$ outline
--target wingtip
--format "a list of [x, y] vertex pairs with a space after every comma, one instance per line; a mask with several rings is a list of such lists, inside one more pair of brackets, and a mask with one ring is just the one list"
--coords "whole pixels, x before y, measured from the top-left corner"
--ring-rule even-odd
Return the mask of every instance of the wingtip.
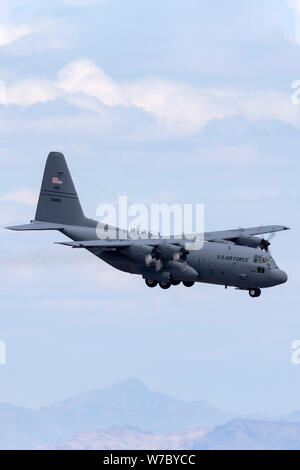
[[3, 228], [14, 231], [19, 231], [19, 229], [20, 231], [19, 226], [8, 226]]

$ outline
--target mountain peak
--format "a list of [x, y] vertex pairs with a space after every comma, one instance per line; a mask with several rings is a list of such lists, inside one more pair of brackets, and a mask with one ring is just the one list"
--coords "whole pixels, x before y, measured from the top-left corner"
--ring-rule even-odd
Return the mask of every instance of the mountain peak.
[[115, 383], [109, 387], [110, 389], [114, 388], [115, 389], [129, 390], [136, 391], [144, 391], [148, 390], [147, 386], [140, 380], [132, 377], [132, 378], [125, 379], [116, 383]]

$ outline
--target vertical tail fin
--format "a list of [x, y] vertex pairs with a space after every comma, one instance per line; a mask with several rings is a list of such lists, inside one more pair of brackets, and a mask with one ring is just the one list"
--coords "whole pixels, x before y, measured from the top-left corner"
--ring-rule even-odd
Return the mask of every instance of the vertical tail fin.
[[83, 212], [65, 159], [63, 154], [59, 152], [51, 152], [48, 156], [45, 168], [35, 218], [36, 221], [49, 222], [58, 224], [75, 225], [86, 225], [86, 218]]

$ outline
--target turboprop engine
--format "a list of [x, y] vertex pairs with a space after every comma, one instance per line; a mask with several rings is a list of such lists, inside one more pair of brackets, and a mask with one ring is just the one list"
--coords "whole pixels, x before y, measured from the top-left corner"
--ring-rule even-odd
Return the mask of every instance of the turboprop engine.
[[171, 261], [168, 264], [168, 269], [170, 269], [171, 276], [173, 280], [187, 281], [194, 282], [198, 278], [198, 274], [195, 269], [183, 263]]
[[152, 256], [153, 247], [151, 246], [143, 245], [139, 245], [135, 244], [137, 245], [132, 245], [127, 248], [120, 250], [123, 254], [131, 258], [139, 263], [143, 264], [145, 263], [145, 259], [149, 256], [152, 258], [151, 254]]
[[146, 265], [151, 266], [154, 262], [157, 272], [161, 269], [163, 265], [170, 261], [178, 262], [182, 261], [184, 265], [186, 262], [186, 258], [189, 253], [185, 248], [175, 245], [169, 244], [163, 241], [161, 244], [153, 248], [151, 254], [147, 255], [145, 259]]
[[262, 250], [268, 251], [270, 244], [270, 238], [266, 239], [255, 236], [246, 237], [241, 235], [241, 236], [235, 238], [230, 241], [233, 241], [236, 245], [247, 246], [253, 248], [259, 248]]
[[145, 245], [138, 245], [136, 244], [121, 250], [122, 253], [127, 256], [136, 261], [140, 264], [145, 264], [149, 267], [153, 266], [158, 272], [162, 267], [162, 266], [170, 261], [177, 262], [184, 269], [186, 265], [186, 259], [189, 252], [184, 248], [180, 246], [169, 244], [166, 242], [162, 242], [161, 244], [154, 247]]

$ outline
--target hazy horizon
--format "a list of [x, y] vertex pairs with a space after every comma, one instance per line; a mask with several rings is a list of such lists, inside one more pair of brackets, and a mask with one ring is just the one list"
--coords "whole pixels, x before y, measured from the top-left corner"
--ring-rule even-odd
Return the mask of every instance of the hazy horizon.
[[[252, 413], [248, 413], [243, 410], [235, 410], [219, 408], [216, 404], [206, 400], [204, 400], [200, 397], [192, 399], [185, 399], [181, 397], [176, 395], [176, 393], [170, 394], [172, 393], [163, 392], [158, 389], [154, 389], [150, 387], [145, 383], [139, 379], [134, 377], [130, 377], [99, 387], [95, 389], [84, 389], [76, 391], [73, 393], [56, 400], [55, 401], [42, 404], [36, 407], [32, 407], [8, 402], [0, 402], [0, 404], [16, 406], [29, 409], [34, 411], [37, 410], [64, 402], [82, 395], [96, 392], [109, 389], [112, 387], [125, 384], [130, 381], [138, 382], [148, 390], [151, 392], [160, 393], [158, 394], [164, 395], [173, 399], [179, 400], [186, 403], [202, 402], [224, 412], [233, 413], [239, 416], [247, 416], [245, 417], [253, 416], [253, 419], [256, 415], [261, 416], [265, 415], [265, 418], [270, 417], [268, 418], [280, 417], [280, 415], [273, 413], [268, 414], [263, 412]], [[300, 409], [288, 409], [281, 415], [289, 414], [300, 410]]]

